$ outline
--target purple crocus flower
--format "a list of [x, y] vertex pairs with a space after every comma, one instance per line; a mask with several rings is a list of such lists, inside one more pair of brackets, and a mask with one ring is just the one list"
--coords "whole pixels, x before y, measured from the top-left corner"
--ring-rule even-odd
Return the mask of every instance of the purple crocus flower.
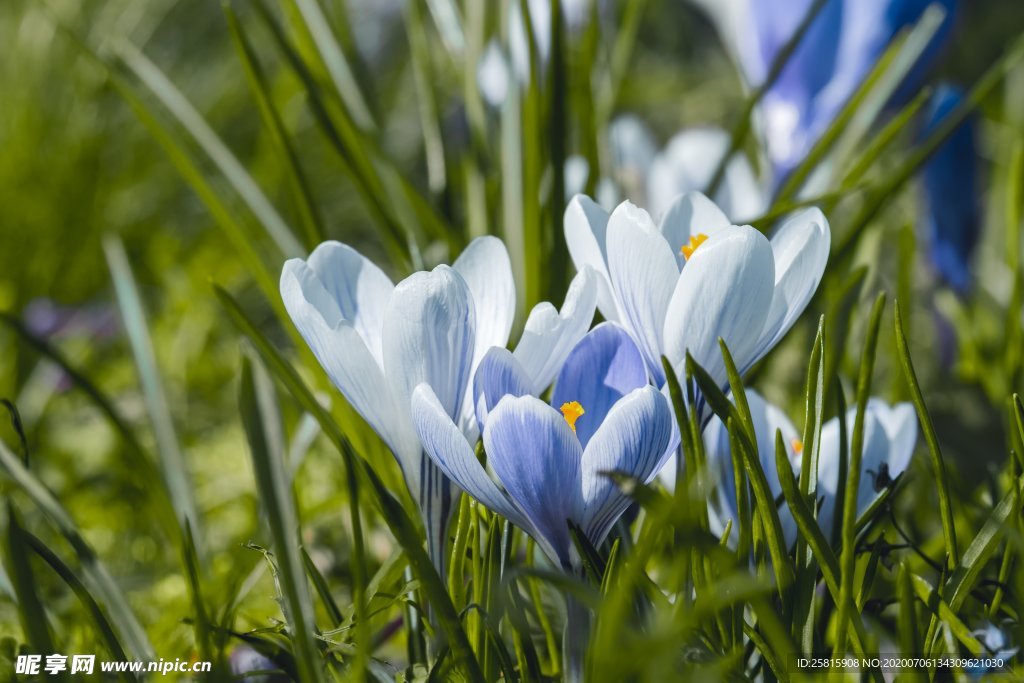
[[[941, 279], [959, 292], [964, 293], [970, 285], [969, 260], [978, 239], [981, 221], [979, 216], [975, 140], [975, 121], [970, 118], [956, 129], [925, 166], [922, 175], [925, 199], [925, 210], [922, 217], [924, 231], [928, 238], [931, 260]], [[933, 96], [924, 129], [926, 135], [936, 128], [964, 99], [963, 91], [955, 87], [944, 84]]]
[[569, 531], [569, 522], [578, 526], [593, 545], [599, 545], [631, 502], [604, 473], [617, 470], [649, 483], [669, 455], [673, 432], [673, 416], [666, 397], [648, 383], [643, 357], [625, 330], [608, 322], [591, 331], [575, 346], [558, 375], [550, 404], [530, 394], [527, 376], [513, 355], [494, 348], [484, 359], [477, 374], [478, 417], [483, 422], [483, 440], [488, 462], [498, 479], [492, 479], [456, 425], [442, 407], [429, 384], [418, 385], [413, 396], [413, 419], [426, 453], [448, 477], [472, 497], [526, 531], [555, 565], [572, 572], [578, 565]]
[[[830, 0], [820, 11], [778, 78], [765, 94], [761, 107], [768, 153], [776, 172], [776, 182], [785, 177], [803, 158], [863, 80], [897, 33], [918, 21], [929, 5], [940, 4], [946, 12], [941, 25], [915, 66], [893, 96], [892, 103], [898, 104], [919, 87], [933, 61], [950, 37], [959, 13], [959, 0]], [[814, 0], [733, 0], [727, 4], [746, 1], [746, 11], [731, 11], [734, 48], [747, 81], [754, 86], [764, 82], [773, 61], [794, 34]]]

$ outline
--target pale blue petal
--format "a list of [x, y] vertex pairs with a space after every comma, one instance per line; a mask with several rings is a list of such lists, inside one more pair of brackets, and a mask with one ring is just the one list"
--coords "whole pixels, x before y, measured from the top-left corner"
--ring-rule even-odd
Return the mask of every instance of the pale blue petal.
[[437, 467], [461, 489], [491, 510], [499, 514], [526, 531], [531, 532], [533, 528], [513, 502], [499, 488], [488, 475], [459, 429], [445, 411], [428, 385], [422, 384], [415, 388], [412, 399], [412, 417], [424, 450]]
[[717, 231], [695, 250], [679, 278], [668, 308], [664, 331], [664, 352], [678, 373], [683, 371], [687, 350], [720, 386], [726, 385], [726, 376], [718, 339], [724, 339], [738, 368], [746, 367], [755, 350], [757, 340], [764, 326], [771, 300], [774, 282], [774, 261], [768, 239], [749, 226], [734, 226]]
[[675, 246], [670, 246], [647, 213], [628, 202], [623, 202], [610, 216], [608, 230], [608, 249], [609, 271], [613, 290], [620, 304], [621, 321], [632, 333], [656, 382], [660, 384], [665, 380], [661, 362], [663, 330], [666, 312], [679, 276], [678, 266], [674, 254]]
[[557, 551], [554, 560], [564, 565], [568, 562], [571, 543], [568, 524], [571, 520], [579, 523], [581, 510], [580, 477], [582, 450], [578, 440], [560, 413], [541, 400], [531, 396], [517, 397], [505, 396], [489, 415], [483, 437], [488, 460], [507, 492], [529, 519], [536, 530]]
[[539, 395], [551, 384], [571, 350], [587, 331], [594, 316], [597, 292], [595, 284], [595, 272], [589, 267], [584, 266], [574, 278], [569, 288], [561, 311], [557, 311], [549, 302], [543, 302], [534, 307], [529, 315], [521, 338], [513, 354], [532, 381], [531, 393]]
[[519, 396], [530, 395], [532, 391], [532, 381], [510, 351], [500, 347], [492, 347], [484, 357], [476, 371], [473, 382], [473, 391], [476, 419], [482, 432], [488, 415], [505, 395]]
[[584, 449], [612, 408], [624, 395], [649, 384], [645, 363], [636, 345], [625, 330], [613, 323], [603, 323], [584, 336], [568, 356], [555, 384], [551, 403], [556, 408], [573, 401], [579, 402], [586, 412], [575, 421], [576, 433]]
[[281, 277], [280, 288], [284, 305], [297, 329], [333, 383], [351, 405], [388, 445], [400, 463], [411, 488], [417, 485], [420, 446], [408, 417], [408, 410], [396, 402], [385, 380], [384, 372], [352, 324], [342, 317], [337, 301], [325, 288], [312, 269], [302, 259], [291, 259], [285, 263]]
[[309, 257], [307, 264], [336, 304], [341, 317], [352, 324], [379, 365], [382, 365], [381, 336], [385, 309], [394, 287], [390, 279], [375, 264], [347, 245], [334, 241], [328, 241], [317, 246]]
[[651, 385], [633, 391], [614, 406], [587, 446], [582, 460], [583, 530], [594, 545], [601, 543], [614, 523], [629, 505], [630, 499], [619, 490], [614, 481], [602, 473], [612, 471], [621, 471], [646, 484], [652, 479], [665, 461], [672, 434], [672, 421], [671, 410], [664, 396]]
[[459, 417], [469, 380], [474, 347], [475, 319], [470, 292], [463, 278], [452, 268], [442, 265], [429, 272], [417, 272], [399, 283], [390, 299], [384, 324], [383, 350], [385, 374], [397, 400], [408, 408], [413, 389], [420, 383], [429, 383], [448, 414], [454, 418]]
[[503, 347], [507, 345], [515, 311], [515, 286], [509, 257], [503, 242], [494, 236], [484, 236], [473, 240], [451, 266], [461, 275], [469, 289], [474, 306], [476, 327], [473, 368], [478, 364], [488, 349], [494, 346]]

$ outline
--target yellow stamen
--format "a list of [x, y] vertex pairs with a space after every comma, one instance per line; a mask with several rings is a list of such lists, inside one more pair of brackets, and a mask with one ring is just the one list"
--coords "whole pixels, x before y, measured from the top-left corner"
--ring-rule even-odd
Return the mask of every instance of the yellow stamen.
[[698, 233], [698, 234], [690, 237], [688, 244], [682, 246], [680, 251], [686, 260], [689, 260], [697, 248], [707, 240], [708, 236], [703, 233]]
[[791, 445], [795, 455], [799, 456], [802, 455], [803, 448], [803, 444], [801, 440], [797, 438], [793, 438], [791, 441]]
[[565, 420], [575, 433], [576, 430], [576, 421], [586, 412], [580, 403], [576, 401], [564, 403], [560, 408]]

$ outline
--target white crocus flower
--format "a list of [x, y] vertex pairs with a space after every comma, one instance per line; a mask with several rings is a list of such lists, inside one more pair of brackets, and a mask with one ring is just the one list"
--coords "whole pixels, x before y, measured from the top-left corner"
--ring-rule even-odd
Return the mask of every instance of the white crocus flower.
[[[426, 521], [428, 549], [440, 567], [445, 529], [457, 491], [424, 453], [410, 416], [412, 392], [419, 383], [429, 384], [448, 415], [457, 422], [468, 440], [475, 441], [478, 435], [470, 397], [471, 377], [489, 347], [507, 345], [515, 309], [515, 290], [509, 257], [503, 243], [493, 236], [475, 239], [451, 266], [441, 265], [429, 272], [417, 272], [394, 285], [384, 272], [354, 249], [338, 242], [324, 242], [306, 260], [292, 259], [284, 264], [280, 285], [283, 301], [292, 321], [335, 386], [389, 447], [400, 465], [407, 484]], [[549, 304], [539, 304], [530, 315], [517, 355], [535, 382], [551, 382], [559, 364], [587, 329], [594, 312], [593, 274], [587, 270], [574, 279], [561, 314]]]
[[801, 313], [820, 282], [830, 249], [829, 223], [816, 207], [798, 212], [781, 224], [770, 240], [750, 226], [733, 226], [720, 209], [699, 192], [679, 196], [656, 226], [647, 212], [626, 201], [609, 215], [588, 197], [575, 196], [566, 210], [564, 225], [569, 251], [577, 268], [592, 267], [598, 274], [598, 305], [605, 318], [621, 323], [632, 334], [643, 354], [651, 376], [659, 386], [665, 381], [661, 358], [667, 357], [678, 374], [682, 372], [687, 352], [723, 387], [727, 379], [717, 339], [724, 338], [741, 373], [762, 357], [783, 337]]
[[[891, 407], [880, 399], [870, 398], [865, 411], [861, 475], [857, 498], [858, 515], [864, 512], [908, 466], [917, 440], [917, 421], [913, 406], [909, 403], [901, 403]], [[840, 424], [837, 416], [822, 426], [818, 471], [818, 494], [823, 500], [818, 516], [819, 524], [828, 538], [832, 534], [839, 476]], [[846, 415], [846, 438], [851, 440], [856, 416], [856, 408], [851, 408]]]

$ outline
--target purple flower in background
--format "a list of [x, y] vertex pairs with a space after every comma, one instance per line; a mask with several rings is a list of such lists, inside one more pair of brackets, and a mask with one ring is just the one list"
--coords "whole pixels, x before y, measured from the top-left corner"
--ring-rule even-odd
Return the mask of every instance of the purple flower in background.
[[[914, 67], [894, 94], [892, 104], [898, 104], [918, 88], [941, 49], [950, 38], [959, 13], [959, 0], [863, 0], [829, 0], [819, 13], [777, 79], [765, 94], [760, 107], [769, 157], [776, 170], [776, 182], [785, 177], [804, 157], [862, 81], [898, 32], [918, 21], [931, 4], [941, 5], [946, 13], [938, 30]], [[813, 0], [731, 0], [732, 10], [717, 12], [733, 42], [733, 47], [747, 81], [753, 86], [764, 82], [773, 61], [794, 33], [813, 4]]]
[[95, 303], [79, 305], [64, 305], [45, 297], [32, 299], [25, 307], [23, 317], [27, 329], [36, 335], [46, 338], [58, 336], [71, 336], [78, 335], [100, 339], [109, 339], [117, 333], [119, 324], [116, 308], [108, 303]]
[[[930, 258], [941, 279], [959, 292], [964, 293], [970, 285], [969, 260], [978, 240], [981, 223], [979, 214], [975, 140], [975, 121], [971, 118], [956, 129], [925, 166], [922, 174], [925, 202], [922, 226], [929, 242]], [[944, 85], [933, 95], [923, 133], [928, 136], [963, 100], [963, 92], [956, 87]]]
[[291, 679], [283, 670], [282, 666], [260, 652], [249, 644], [242, 644], [232, 650], [229, 659], [229, 663], [232, 674], [245, 683], [290, 683]]
[[427, 454], [460, 488], [531, 535], [553, 563], [569, 571], [576, 566], [568, 523], [576, 524], [593, 545], [600, 544], [631, 501], [603, 472], [621, 471], [647, 483], [653, 478], [670, 452], [674, 420], [667, 399], [648, 382], [643, 357], [627, 333], [618, 326], [607, 322], [588, 333], [573, 349], [558, 375], [550, 404], [527, 393], [528, 377], [512, 355], [493, 351], [480, 366], [478, 405], [492, 406], [481, 415], [487, 460], [498, 480], [493, 480], [427, 384], [418, 385], [413, 397], [413, 419]]

